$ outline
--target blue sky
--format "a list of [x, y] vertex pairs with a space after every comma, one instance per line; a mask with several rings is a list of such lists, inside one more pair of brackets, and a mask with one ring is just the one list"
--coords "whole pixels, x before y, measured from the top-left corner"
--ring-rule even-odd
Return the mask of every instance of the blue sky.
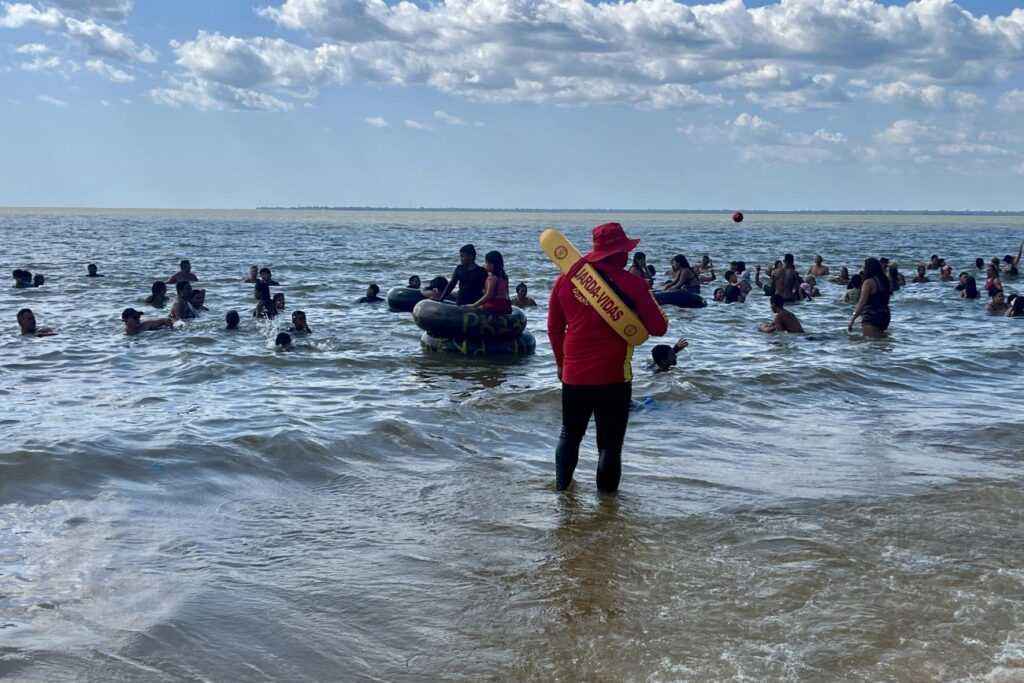
[[248, 208], [260, 205], [336, 205], [567, 208], [921, 209], [1024, 210], [1024, 11], [1020, 2], [938, 0], [890, 3], [861, 0], [732, 1], [689, 4], [667, 0], [633, 0], [610, 4], [570, 0], [450, 0], [446, 3], [387, 3], [380, 0], [25, 0], [0, 4], [0, 205]]

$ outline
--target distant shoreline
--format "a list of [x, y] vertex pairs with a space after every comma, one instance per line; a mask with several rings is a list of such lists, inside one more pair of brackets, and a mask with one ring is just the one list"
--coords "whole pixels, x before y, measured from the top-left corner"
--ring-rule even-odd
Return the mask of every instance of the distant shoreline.
[[[732, 214], [735, 209], [614, 209], [604, 208], [584, 209], [580, 208], [558, 209], [506, 208], [425, 207], [321, 206], [259, 206], [254, 210], [261, 211], [340, 211], [387, 212], [486, 213], [604, 213], [639, 214]], [[796, 214], [819, 215], [924, 215], [947, 216], [1024, 216], [1024, 210], [1016, 211], [919, 210], [777, 210], [743, 209], [744, 214], [755, 215], [783, 215]]]

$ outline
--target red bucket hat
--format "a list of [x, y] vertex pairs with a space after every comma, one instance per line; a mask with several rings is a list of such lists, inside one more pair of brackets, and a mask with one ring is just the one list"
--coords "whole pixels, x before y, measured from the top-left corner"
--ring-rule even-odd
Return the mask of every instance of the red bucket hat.
[[631, 239], [627, 237], [620, 223], [607, 223], [594, 227], [592, 233], [592, 251], [584, 256], [584, 260], [591, 263], [598, 261], [618, 253], [630, 253], [639, 243], [641, 239]]

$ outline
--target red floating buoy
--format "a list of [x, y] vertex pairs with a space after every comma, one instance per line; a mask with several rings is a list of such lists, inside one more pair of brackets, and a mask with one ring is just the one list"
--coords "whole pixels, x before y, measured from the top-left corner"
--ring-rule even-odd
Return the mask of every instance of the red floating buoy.
[[737, 223], [743, 222], [744, 218], [744, 214], [739, 211], [735, 211], [732, 216], [732, 220]]

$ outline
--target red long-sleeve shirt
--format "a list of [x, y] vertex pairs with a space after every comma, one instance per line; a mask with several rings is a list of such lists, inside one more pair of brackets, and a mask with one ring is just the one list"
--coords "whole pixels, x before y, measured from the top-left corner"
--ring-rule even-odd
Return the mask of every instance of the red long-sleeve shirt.
[[[549, 339], [558, 365], [563, 368], [562, 382], [574, 385], [597, 385], [629, 382], [632, 378], [632, 348], [601, 317], [578, 291], [564, 273], [557, 279], [550, 296], [547, 325]], [[650, 335], [661, 336], [667, 332], [668, 320], [653, 296], [652, 291], [645, 280], [622, 269], [608, 267], [602, 263], [599, 272], [633, 300], [638, 316]]]

